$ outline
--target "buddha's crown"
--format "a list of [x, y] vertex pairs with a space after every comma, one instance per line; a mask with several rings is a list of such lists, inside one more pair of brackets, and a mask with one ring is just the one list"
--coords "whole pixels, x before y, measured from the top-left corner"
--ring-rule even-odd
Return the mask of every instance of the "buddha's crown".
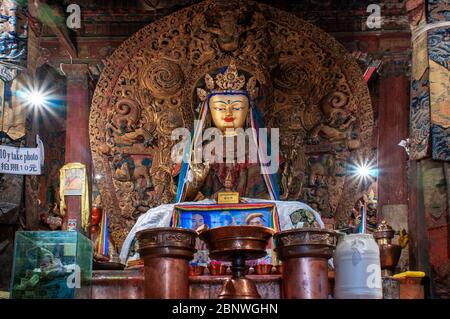
[[[215, 80], [213, 78], [210, 74], [205, 74], [205, 80], [206, 88], [209, 90], [207, 91], [201, 88], [197, 88], [197, 94], [201, 101], [205, 101], [210, 93], [219, 93], [223, 92], [232, 93], [247, 93], [254, 99], [257, 97], [258, 91], [256, 78], [253, 75], [246, 83], [246, 79], [244, 75], [239, 75], [236, 66], [234, 62], [232, 61], [224, 73], [220, 73], [216, 75]], [[247, 88], [243, 89], [245, 85]]]

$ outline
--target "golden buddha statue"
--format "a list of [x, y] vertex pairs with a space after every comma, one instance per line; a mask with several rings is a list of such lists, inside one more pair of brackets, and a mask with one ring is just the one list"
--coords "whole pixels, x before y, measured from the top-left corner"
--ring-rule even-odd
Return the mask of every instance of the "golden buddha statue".
[[[214, 78], [207, 73], [205, 77], [206, 88], [209, 92], [201, 88], [197, 88], [197, 94], [201, 102], [207, 109], [204, 113], [204, 118], [199, 117], [200, 123], [206, 127], [213, 126], [207, 123], [211, 121], [214, 127], [219, 130], [221, 136], [217, 137], [223, 139], [214, 150], [212, 161], [206, 158], [200, 163], [185, 162], [188, 167], [186, 174], [191, 178], [183, 183], [184, 176], [180, 175], [178, 193], [181, 189], [182, 194], [178, 194], [177, 201], [195, 201], [207, 198], [217, 199], [217, 193], [224, 191], [237, 191], [241, 197], [245, 196], [255, 198], [268, 199], [276, 197], [269, 195], [262, 175], [258, 158], [251, 159], [251, 150], [246, 148], [254, 145], [252, 139], [247, 146], [244, 140], [244, 150], [239, 150], [239, 138], [247, 138], [244, 130], [250, 128], [252, 112], [256, 112], [256, 106], [253, 102], [258, 92], [256, 79], [252, 77], [246, 82], [244, 75], [239, 75], [234, 63], [231, 63], [224, 73], [220, 73]], [[197, 145], [197, 141], [193, 141], [193, 146]], [[234, 149], [226, 149], [231, 145]], [[194, 151], [190, 159], [196, 155]], [[246, 90], [241, 89], [246, 85]], [[274, 177], [277, 172], [272, 172]], [[223, 147], [220, 151], [217, 147]], [[221, 159], [219, 153], [223, 154]], [[279, 185], [274, 185], [277, 189]]]
[[[276, 204], [282, 230], [295, 228], [289, 215], [293, 212], [302, 209], [310, 211], [320, 226], [324, 227], [319, 214], [306, 204], [296, 201], [280, 201], [279, 196], [277, 176], [278, 171], [278, 154], [272, 148], [272, 143], [267, 139], [261, 138], [259, 128], [264, 128], [256, 103], [258, 96], [257, 80], [252, 75], [247, 81], [244, 74], [240, 74], [233, 62], [223, 71], [213, 76], [206, 74], [204, 78], [204, 87], [197, 88], [197, 95], [200, 101], [198, 121], [194, 128], [193, 137], [190, 145], [185, 146], [178, 178], [178, 188], [176, 194], [176, 203], [198, 201], [204, 204], [216, 204], [217, 196], [219, 192], [236, 192], [247, 202], [272, 202]], [[141, 216], [126, 238], [120, 255], [122, 263], [139, 257], [133, 248], [135, 244], [135, 234], [139, 231], [149, 228], [170, 226], [175, 204], [166, 204], [151, 209]], [[200, 141], [204, 129], [215, 129], [217, 134], [207, 142]], [[255, 216], [246, 221], [249, 225], [260, 225], [263, 221], [260, 215]], [[198, 147], [211, 151], [211, 158], [203, 158], [206, 152], [197, 152]], [[243, 140], [245, 150], [241, 149]], [[274, 160], [277, 165], [271, 166]], [[134, 252], [134, 257], [128, 254]], [[201, 153], [202, 159], [197, 158]], [[202, 248], [197, 247], [201, 253]], [[175, 167], [180, 167], [178, 162]]]

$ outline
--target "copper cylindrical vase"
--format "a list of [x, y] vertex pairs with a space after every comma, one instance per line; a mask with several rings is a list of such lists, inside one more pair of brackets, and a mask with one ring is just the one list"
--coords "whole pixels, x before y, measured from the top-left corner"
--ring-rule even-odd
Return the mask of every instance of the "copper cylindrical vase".
[[192, 259], [195, 252], [195, 240], [198, 234], [191, 230], [176, 228], [154, 228], [141, 231], [137, 233], [140, 257], [144, 260], [144, 290], [146, 299], [189, 299], [189, 266], [188, 262]]
[[285, 231], [275, 234], [276, 246], [276, 250], [278, 257], [283, 263], [282, 281], [283, 289], [283, 297], [287, 299], [327, 299], [329, 290], [328, 273], [328, 259], [331, 257], [336, 246], [336, 233], [330, 230], [311, 228], [305, 228], [303, 229], [294, 229]]

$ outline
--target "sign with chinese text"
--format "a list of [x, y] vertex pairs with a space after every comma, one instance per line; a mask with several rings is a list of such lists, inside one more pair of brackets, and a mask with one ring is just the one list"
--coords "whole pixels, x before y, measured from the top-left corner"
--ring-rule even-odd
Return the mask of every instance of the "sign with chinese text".
[[41, 175], [41, 164], [43, 160], [41, 157], [41, 150], [38, 148], [22, 148], [7, 146], [0, 145], [0, 173], [6, 174], [29, 175]]

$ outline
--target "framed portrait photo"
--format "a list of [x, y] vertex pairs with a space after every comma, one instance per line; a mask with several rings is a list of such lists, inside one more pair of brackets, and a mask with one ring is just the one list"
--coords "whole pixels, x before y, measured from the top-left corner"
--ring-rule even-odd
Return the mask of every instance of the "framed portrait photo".
[[[271, 228], [278, 232], [279, 224], [278, 216], [275, 204], [271, 203], [248, 203], [246, 204], [180, 204], [175, 206], [172, 221], [172, 226], [175, 227], [195, 230], [206, 224], [209, 229], [226, 226], [261, 226]], [[197, 252], [192, 263], [197, 264], [207, 264], [211, 261], [208, 256], [208, 252], [205, 244], [200, 239], [196, 245]], [[274, 244], [273, 240], [269, 242], [267, 249], [267, 256], [257, 261], [250, 262], [250, 264], [264, 263], [273, 264], [277, 264], [274, 251]]]
[[85, 168], [64, 168], [64, 196], [81, 196], [82, 194], [85, 176], [86, 176]]

